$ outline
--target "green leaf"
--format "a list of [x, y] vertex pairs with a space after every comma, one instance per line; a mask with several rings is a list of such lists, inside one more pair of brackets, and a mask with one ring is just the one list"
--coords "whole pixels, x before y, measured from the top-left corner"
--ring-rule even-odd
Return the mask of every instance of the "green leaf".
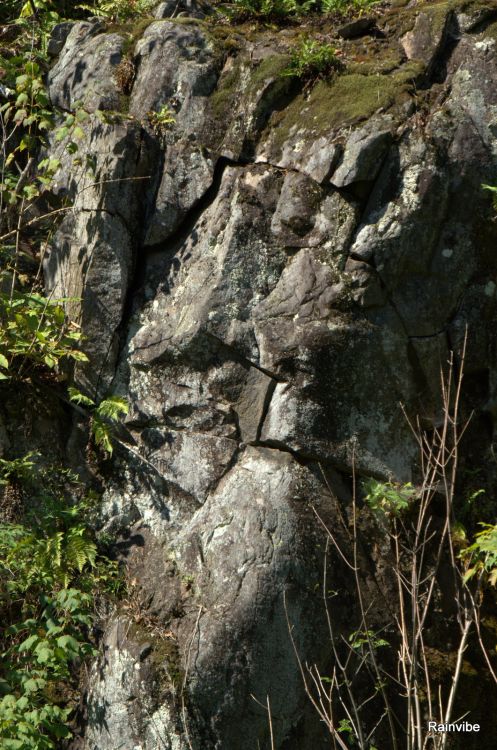
[[23, 686], [24, 692], [28, 694], [37, 692], [39, 690], [46, 684], [44, 680], [40, 680], [31, 678], [23, 682]]
[[38, 644], [40, 640], [39, 635], [33, 634], [24, 641], [18, 646], [19, 653], [32, 650], [34, 646]]
[[112, 457], [113, 448], [110, 436], [110, 431], [109, 426], [96, 417], [93, 422], [92, 429], [96, 445], [101, 447], [105, 453]]
[[129, 406], [125, 398], [115, 396], [111, 396], [102, 401], [97, 408], [97, 412], [99, 416], [115, 421], [122, 415], [127, 415], [129, 411]]
[[65, 635], [57, 638], [57, 645], [62, 649], [75, 654], [79, 653], [80, 645], [76, 639], [69, 635]]
[[68, 386], [68, 391], [70, 400], [75, 403], [86, 406], [91, 407], [95, 406], [95, 402], [91, 399], [83, 394], [78, 390], [72, 386]]

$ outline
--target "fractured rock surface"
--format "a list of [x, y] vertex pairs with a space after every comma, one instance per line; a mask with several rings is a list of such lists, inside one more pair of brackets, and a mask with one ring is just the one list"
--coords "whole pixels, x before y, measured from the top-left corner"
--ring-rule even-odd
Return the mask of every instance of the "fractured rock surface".
[[[401, 8], [378, 20], [380, 35], [368, 37], [369, 62], [361, 63], [362, 38], [350, 40], [352, 64], [331, 82], [319, 81], [309, 92], [280, 74], [291, 52], [288, 32], [237, 39], [237, 55], [229, 54], [203, 22], [174, 23], [168, 3], [161, 4], [163, 20], [153, 21], [136, 42], [133, 57], [136, 73], [126, 115], [117, 125], [93, 121], [84, 148], [93, 158], [93, 175], [62, 169], [56, 190], [75, 199], [74, 209], [56, 232], [45, 268], [47, 285], [57, 296], [72, 297], [93, 363], [77, 370], [78, 384], [92, 395], [113, 392], [127, 397], [130, 405], [123, 441], [106, 482], [100, 520], [103, 530], [121, 537], [146, 617], [139, 626], [125, 610], [110, 620], [89, 688], [84, 750], [187, 750], [252, 750], [269, 745], [267, 713], [258, 703], [271, 696], [277, 750], [313, 750], [328, 746], [325, 734], [299, 734], [307, 704], [288, 633], [283, 596], [299, 653], [311, 663], [322, 658], [328, 638], [319, 586], [322, 579], [324, 538], [315, 510], [346, 540], [340, 508], [351, 473], [403, 482], [413, 480], [418, 449], [402, 411], [432, 427], [440, 421], [439, 372], [451, 349], [459, 350], [468, 327], [467, 371], [487, 383], [474, 407], [479, 415], [491, 413], [496, 397], [497, 237], [490, 200], [480, 184], [494, 181], [497, 168], [497, 26], [473, 3]], [[74, 24], [49, 78], [51, 98], [63, 107], [81, 98], [89, 108], [118, 109], [120, 95], [111, 69], [121, 61], [123, 37], [97, 24]], [[167, 105], [175, 121], [159, 133], [148, 115]], [[330, 588], [341, 589], [345, 574], [338, 566], [331, 571]], [[170, 633], [170, 642], [153, 635], [159, 626]]]

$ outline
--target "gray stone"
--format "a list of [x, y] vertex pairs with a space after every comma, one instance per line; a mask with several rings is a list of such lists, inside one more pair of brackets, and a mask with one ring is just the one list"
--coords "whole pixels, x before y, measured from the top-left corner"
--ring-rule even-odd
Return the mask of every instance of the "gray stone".
[[165, 2], [161, 2], [157, 7], [154, 12], [154, 17], [157, 19], [165, 19], [173, 17], [175, 15], [177, 15], [179, 8], [182, 8], [182, 4], [181, 0], [166, 0]]
[[346, 23], [338, 27], [336, 34], [344, 39], [351, 39], [362, 36], [371, 31], [375, 24], [375, 20], [374, 17], [363, 16]]
[[216, 84], [217, 76], [217, 68], [212, 47], [202, 30], [197, 25], [182, 25], [167, 21], [152, 22], [138, 42], [135, 51], [136, 66], [138, 70], [129, 107], [130, 114], [140, 119], [146, 119], [147, 113], [159, 111], [163, 105], [174, 103], [173, 109], [177, 127], [184, 136], [195, 135], [203, 125], [202, 115], [207, 103], [207, 98], [212, 92]]
[[200, 3], [195, 0], [166, 0], [165, 2], [161, 2], [154, 11], [155, 18], [160, 19], [167, 19], [185, 15], [196, 18], [204, 18], [209, 8], [206, 3]]
[[164, 241], [177, 229], [188, 214], [204, 195], [212, 183], [214, 168], [214, 161], [203, 153], [203, 149], [192, 144], [190, 140], [183, 139], [171, 145], [166, 150], [163, 170], [155, 202], [154, 210], [149, 220], [145, 240], [145, 245], [150, 246], [157, 245]]
[[365, 128], [354, 131], [348, 140], [341, 160], [330, 179], [333, 185], [340, 189], [356, 182], [367, 181], [374, 181], [380, 169], [392, 140], [392, 136], [390, 130], [376, 130], [374, 121]]
[[54, 26], [50, 33], [50, 37], [48, 41], [47, 51], [49, 56], [56, 57], [62, 50], [69, 34], [73, 26], [73, 22], [62, 22]]
[[410, 60], [414, 59], [421, 60], [425, 63], [427, 72], [430, 72], [436, 60], [438, 54], [443, 44], [451, 18], [450, 14], [447, 9], [443, 18], [435, 12], [421, 10], [418, 14], [413, 29], [405, 34], [402, 38], [401, 41], [405, 54]]
[[119, 89], [114, 73], [122, 58], [123, 38], [117, 34], [101, 34], [102, 26], [99, 21], [75, 22], [68, 34], [60, 56], [48, 75], [48, 83], [50, 99], [54, 105], [66, 110], [73, 110], [77, 105], [82, 106], [88, 111], [92, 112], [98, 109], [107, 110], [119, 110]]
[[75, 196], [73, 208], [66, 216], [53, 238], [44, 262], [46, 286], [56, 298], [69, 298], [68, 309], [70, 318], [81, 325], [85, 340], [85, 348], [92, 361], [90, 365], [78, 365], [77, 376], [81, 386], [94, 394], [106, 389], [113, 374], [118, 343], [117, 335], [134, 266], [134, 246], [140, 231], [140, 217], [146, 192], [142, 187], [150, 182], [146, 173], [150, 166], [150, 156], [138, 125], [129, 121], [118, 125], [105, 125], [92, 121], [90, 133], [84, 147], [92, 157], [93, 171], [87, 171], [85, 165], [71, 171], [70, 159], [54, 184], [52, 191]]

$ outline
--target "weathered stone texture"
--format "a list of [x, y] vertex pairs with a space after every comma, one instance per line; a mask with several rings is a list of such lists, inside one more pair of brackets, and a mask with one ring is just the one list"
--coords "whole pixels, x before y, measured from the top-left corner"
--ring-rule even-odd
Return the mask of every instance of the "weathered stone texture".
[[[88, 696], [87, 750], [187, 750], [189, 735], [195, 750], [252, 750], [269, 745], [267, 714], [251, 697], [271, 701], [278, 750], [319, 750], [324, 736], [295, 741], [306, 701], [294, 660], [283, 605], [283, 592], [302, 660], [318, 659], [327, 637], [318, 585], [322, 575], [323, 541], [312, 507], [318, 507], [337, 530], [341, 525], [331, 494], [345, 502], [350, 473], [408, 482], [412, 478], [418, 450], [402, 409], [433, 427], [440, 419], [439, 372], [452, 348], [459, 351], [468, 327], [467, 371], [488, 383], [475, 406], [478, 413], [496, 415], [497, 237], [490, 198], [480, 184], [494, 181], [497, 168], [497, 30], [474, 4], [410, 4], [377, 21], [383, 34], [345, 42], [352, 61], [343, 74], [304, 90], [282, 72], [291, 52], [292, 32], [237, 37], [237, 55], [229, 54], [205, 24], [152, 21], [133, 49], [136, 73], [126, 118], [116, 124], [93, 124], [82, 151], [94, 158], [93, 176], [83, 172], [77, 180], [65, 161], [55, 192], [74, 197], [75, 206], [54, 237], [45, 269], [47, 284], [55, 295], [82, 298], [75, 303], [93, 365], [77, 369], [77, 382], [91, 393], [113, 390], [131, 403], [123, 441], [107, 480], [100, 516], [103, 530], [128, 536], [128, 562], [143, 608], [152, 620], [138, 633], [128, 612], [121, 612], [109, 624]], [[73, 26], [48, 81], [53, 100], [64, 107], [81, 98], [90, 107], [116, 108], [113, 68], [122, 53], [121, 37], [90, 23]], [[158, 133], [148, 115], [168, 106], [175, 121]], [[150, 622], [170, 631], [174, 648], [165, 651]], [[172, 5], [163, 2], [159, 15], [170, 18]], [[332, 488], [323, 479], [326, 470], [338, 478]], [[342, 573], [334, 568], [329, 584], [332, 589]], [[364, 43], [372, 59], [360, 62]]]

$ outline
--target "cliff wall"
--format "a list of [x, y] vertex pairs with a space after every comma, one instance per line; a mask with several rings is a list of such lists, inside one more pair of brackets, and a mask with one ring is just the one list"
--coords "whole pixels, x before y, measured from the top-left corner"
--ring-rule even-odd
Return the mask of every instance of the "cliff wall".
[[[72, 298], [70, 313], [80, 321], [91, 364], [77, 364], [76, 383], [94, 398], [110, 392], [124, 396], [131, 406], [113, 459], [102, 475], [101, 530], [116, 540], [133, 582], [133, 601], [110, 616], [87, 684], [79, 746], [86, 750], [155, 749], [249, 750], [269, 746], [266, 696], [270, 696], [275, 747], [281, 750], [316, 750], [330, 741], [310, 713], [289, 635], [289, 622], [302, 662], [325, 664], [330, 645], [321, 592], [326, 539], [316, 511], [348, 549], [351, 475], [405, 483], [419, 479], [418, 447], [403, 410], [429, 431], [441, 423], [440, 370], [453, 350], [458, 357], [467, 330], [464, 407], [474, 411], [463, 451], [468, 465], [484, 465], [489, 487], [495, 479], [490, 457], [496, 396], [497, 232], [490, 195], [480, 188], [497, 176], [497, 2], [400, 2], [361, 27], [346, 31], [339, 44], [343, 68], [329, 79], [306, 82], [282, 75], [303, 30], [294, 25], [272, 28], [247, 23], [214, 24], [201, 12], [174, 18], [167, 2], [146, 23], [111, 27], [97, 20], [76, 22], [61, 29], [48, 82], [52, 103], [66, 110], [81, 106], [91, 113], [79, 167], [54, 139], [51, 153], [64, 161], [52, 193], [75, 202], [53, 237], [44, 270], [47, 289], [57, 297]], [[380, 627], [389, 605], [391, 577], [372, 530], [365, 529], [362, 559], [373, 621]], [[353, 628], [351, 573], [331, 552], [327, 586], [338, 594], [330, 604], [345, 634]], [[323, 41], [336, 38], [337, 22], [309, 21], [308, 34]], [[468, 681], [475, 719], [491, 721], [478, 706], [486, 682]], [[75, 419], [68, 448], [73, 460], [84, 447], [84, 433]], [[464, 748], [483, 747], [482, 738], [465, 737]], [[153, 113], [168, 112], [169, 123], [157, 121]]]

